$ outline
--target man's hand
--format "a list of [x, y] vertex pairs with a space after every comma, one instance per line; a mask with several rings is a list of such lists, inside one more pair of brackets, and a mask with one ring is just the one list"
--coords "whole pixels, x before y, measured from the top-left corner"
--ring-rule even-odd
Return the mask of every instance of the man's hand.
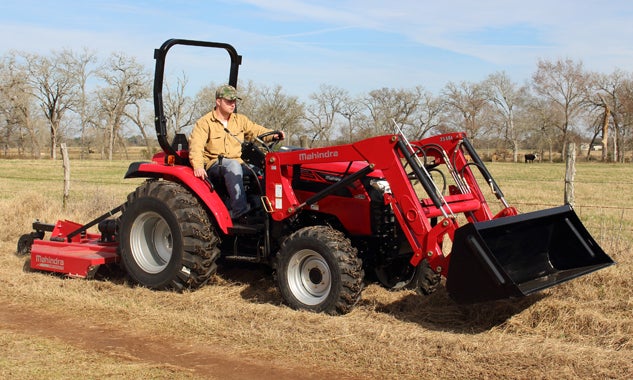
[[206, 171], [203, 167], [199, 168], [194, 168], [194, 176], [202, 179], [206, 179], [208, 175]]
[[276, 131], [276, 135], [274, 135], [273, 139], [276, 140], [280, 141], [285, 139], [285, 135], [284, 132], [279, 130], [280, 131]]

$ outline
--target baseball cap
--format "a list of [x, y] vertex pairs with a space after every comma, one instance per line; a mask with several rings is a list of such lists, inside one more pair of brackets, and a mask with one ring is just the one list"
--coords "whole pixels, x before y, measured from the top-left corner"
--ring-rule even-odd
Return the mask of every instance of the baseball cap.
[[216, 91], [216, 99], [221, 98], [227, 99], [230, 100], [241, 100], [241, 98], [237, 96], [237, 91], [234, 86], [228, 85], [221, 85]]

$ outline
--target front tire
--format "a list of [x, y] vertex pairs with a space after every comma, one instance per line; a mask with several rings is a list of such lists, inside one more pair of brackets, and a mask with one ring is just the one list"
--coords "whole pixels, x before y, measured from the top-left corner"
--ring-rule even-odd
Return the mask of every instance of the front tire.
[[435, 292], [441, 281], [441, 275], [433, 271], [426, 260], [421, 261], [416, 268], [409, 263], [408, 257], [407, 259], [397, 260], [390, 264], [375, 268], [375, 273], [378, 280], [383, 287], [391, 291], [397, 291], [405, 289], [410, 289], [415, 290], [418, 294], [426, 296]]
[[290, 235], [284, 242], [279, 250], [277, 273], [278, 285], [283, 298], [289, 306], [295, 309], [300, 309], [331, 314], [344, 314], [349, 312], [360, 299], [363, 286], [363, 280], [364, 274], [361, 261], [357, 256], [357, 250], [353, 248], [349, 240], [341, 232], [326, 226], [314, 226], [303, 228]]
[[381, 285], [383, 287], [391, 291], [397, 291], [408, 288], [416, 275], [416, 268], [409, 263], [409, 257], [403, 258], [396, 258], [386, 264], [378, 265], [373, 268], [376, 278]]
[[408, 288], [413, 289], [419, 294], [424, 296], [428, 296], [436, 291], [441, 281], [441, 275], [433, 270], [425, 259], [419, 262], [417, 267], [413, 278], [411, 282], [408, 286]]
[[159, 290], [166, 289], [173, 290], [196, 289], [206, 284], [217, 269], [216, 261], [219, 255], [219, 239], [209, 220], [208, 215], [196, 197], [181, 185], [172, 182], [148, 180], [131, 193], [123, 208], [120, 220], [120, 253], [122, 264], [132, 280], [140, 285]]

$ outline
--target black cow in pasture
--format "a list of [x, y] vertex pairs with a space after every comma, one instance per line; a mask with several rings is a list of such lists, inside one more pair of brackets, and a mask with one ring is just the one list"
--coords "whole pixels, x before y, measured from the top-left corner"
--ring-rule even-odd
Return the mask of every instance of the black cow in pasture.
[[524, 155], [525, 163], [533, 163], [537, 156], [536, 154], [529, 153]]

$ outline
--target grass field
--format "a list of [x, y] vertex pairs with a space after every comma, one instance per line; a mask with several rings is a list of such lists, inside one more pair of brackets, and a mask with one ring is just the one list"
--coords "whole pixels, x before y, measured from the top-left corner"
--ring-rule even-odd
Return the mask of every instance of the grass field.
[[[590, 163], [577, 164], [574, 208], [592, 235], [618, 264], [520, 300], [496, 302], [465, 307], [454, 304], [443, 289], [426, 298], [409, 291], [391, 292], [369, 284], [359, 305], [347, 316], [331, 316], [294, 311], [283, 305], [270, 272], [258, 266], [221, 268], [213, 283], [195, 292], [178, 293], [158, 292], [130, 286], [120, 277], [89, 281], [22, 271], [24, 259], [14, 256], [18, 236], [31, 231], [31, 224], [36, 218], [50, 223], [62, 218], [84, 223], [124, 202], [126, 197], [142, 180], [123, 180], [129, 161], [71, 161], [71, 191], [67, 208], [62, 210], [63, 176], [61, 161], [39, 160], [0, 160], [0, 209], [5, 223], [0, 235], [0, 377], [16, 379], [51, 378], [150, 378], [165, 379], [288, 378], [407, 379], [629, 379], [633, 373], [633, 250], [633, 166]], [[489, 167], [509, 203], [524, 212], [562, 205], [565, 164], [490, 163]]]

